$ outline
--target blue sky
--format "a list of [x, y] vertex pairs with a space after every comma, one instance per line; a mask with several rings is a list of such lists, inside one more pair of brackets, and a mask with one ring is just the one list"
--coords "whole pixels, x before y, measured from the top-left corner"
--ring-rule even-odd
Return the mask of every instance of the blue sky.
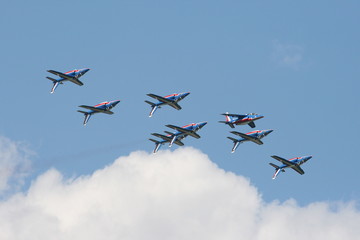
[[[359, 163], [357, 156], [359, 132], [358, 83], [360, 55], [358, 1], [250, 1], [115, 1], [80, 1], [4, 1], [1, 8], [0, 21], [2, 32], [0, 65], [2, 70], [0, 92], [4, 108], [0, 123], [0, 135], [26, 145], [31, 151], [31, 173], [26, 179], [25, 188], [40, 174], [54, 167], [68, 177], [88, 174], [111, 163], [117, 158], [138, 150], [151, 152], [154, 146], [148, 139], [151, 133], [165, 130], [164, 124], [183, 125], [194, 122], [209, 121], [199, 134], [203, 137], [199, 140], [187, 138], [184, 143], [200, 150], [222, 169], [244, 176], [256, 187], [266, 201], [294, 199], [303, 205], [316, 201], [359, 201], [360, 192], [357, 186]], [[227, 111], [235, 113], [255, 112], [266, 116], [257, 122], [257, 129], [274, 129], [261, 146], [249, 143], [242, 144], [234, 154], [230, 153], [232, 144], [228, 139], [230, 128], [219, 123], [224, 118], [219, 114]], [[192, 92], [181, 104], [184, 110], [178, 111], [165, 107], [157, 111], [153, 118], [148, 118], [149, 107], [145, 102], [147, 92], [162, 95], [187, 91]], [[315, 156], [303, 168], [307, 174], [301, 176], [289, 170], [272, 181], [273, 168], [268, 165], [273, 154], [288, 158], [306, 155]], [[87, 67], [92, 69], [82, 79], [85, 85], [81, 87], [71, 84], [61, 85], [54, 94], [50, 95], [51, 82], [46, 79], [48, 69], [63, 71]], [[78, 104], [95, 105], [101, 101], [121, 99], [112, 116], [95, 115], [86, 127], [82, 126], [83, 116], [76, 112]], [[252, 130], [247, 126], [239, 126], [236, 130], [246, 132]]]

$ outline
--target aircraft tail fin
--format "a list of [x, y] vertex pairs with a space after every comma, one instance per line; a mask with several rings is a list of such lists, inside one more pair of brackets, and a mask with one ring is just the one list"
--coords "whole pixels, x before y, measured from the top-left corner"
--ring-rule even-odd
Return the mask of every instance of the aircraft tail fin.
[[54, 93], [55, 89], [56, 89], [60, 82], [59, 82], [55, 80], [55, 81], [52, 82], [54, 83], [50, 93], [52, 93], [50, 94]]
[[231, 153], [234, 153], [237, 148], [241, 142], [240, 143], [237, 139], [230, 137], [226, 137], [231, 140], [232, 140], [234, 144], [232, 149]]
[[148, 139], [151, 141], [155, 143], [156, 144], [154, 149], [153, 152], [154, 153], [156, 153], [159, 149], [163, 143], [162, 143], [159, 141], [152, 139]]
[[285, 171], [278, 166], [272, 163], [270, 163], [268, 164], [275, 168], [275, 172], [272, 178], [273, 179], [275, 179], [282, 170], [283, 172]]
[[154, 103], [146, 100], [145, 102], [151, 105], [152, 108], [150, 112], [149, 117], [152, 117], [153, 113], [155, 112], [158, 107], [159, 106]]
[[91, 114], [87, 112], [79, 110], [78, 111], [78, 112], [83, 113], [85, 116], [83, 123], [84, 126], [86, 126], [86, 125], [89, 120], [91, 116]]

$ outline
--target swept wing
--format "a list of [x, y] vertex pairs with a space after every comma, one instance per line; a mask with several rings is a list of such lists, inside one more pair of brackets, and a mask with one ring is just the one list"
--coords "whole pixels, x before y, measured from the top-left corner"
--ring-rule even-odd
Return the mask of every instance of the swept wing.
[[278, 156], [272, 155], [274, 156], [270, 156], [273, 158], [281, 162], [285, 165], [289, 167], [290, 167], [296, 171], [300, 174], [303, 175], [305, 173], [301, 167], [299, 165], [285, 159]]
[[91, 106], [83, 105], [78, 106], [80, 107], [91, 110], [97, 112], [99, 112], [109, 114], [114, 114], [114, 112], [107, 110], [102, 109]]
[[84, 85], [83, 84], [81, 81], [76, 78], [72, 77], [69, 76], [63, 73], [53, 70], [46, 70], [49, 72], [62, 78], [66, 80], [68, 80], [80, 86]]
[[247, 116], [247, 115], [233, 114], [228, 113], [224, 113], [221, 115], [233, 117], [243, 118]]
[[[158, 137], [166, 141], [171, 142], [173, 137], [172, 136], [168, 136], [156, 133], [152, 133], [151, 135]], [[181, 137], [177, 138], [174, 142], [176, 144], [180, 146], [184, 146], [184, 143], [181, 142], [181, 138], [182, 140], [183, 138], [184, 137], [180, 138]]]
[[163, 97], [153, 94], [147, 94], [148, 96], [153, 98], [161, 102], [165, 103], [178, 110], [182, 109], [180, 105], [173, 101], [167, 99]]
[[241, 137], [245, 139], [253, 142], [259, 145], [261, 145], [264, 143], [261, 140], [255, 137], [250, 136], [243, 133], [238, 132], [234, 131], [230, 132]]
[[252, 121], [247, 124], [252, 128], [255, 128], [256, 127], [254, 122]]
[[171, 125], [166, 125], [166, 127], [168, 127], [178, 131], [185, 134], [186, 135], [192, 136], [193, 137], [197, 139], [201, 138], [200, 137], [200, 135], [199, 135], [193, 131], [192, 130], [188, 130], [177, 126]]

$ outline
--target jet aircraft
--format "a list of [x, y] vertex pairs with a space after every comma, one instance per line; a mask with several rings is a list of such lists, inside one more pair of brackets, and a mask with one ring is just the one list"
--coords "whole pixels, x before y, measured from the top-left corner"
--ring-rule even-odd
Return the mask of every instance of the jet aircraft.
[[84, 126], [86, 125], [91, 116], [92, 115], [96, 113], [103, 113], [108, 114], [112, 114], [115, 112], [109, 111], [114, 107], [121, 101], [119, 100], [114, 100], [116, 101], [103, 102], [98, 104], [94, 106], [81, 105], [78, 107], [80, 107], [91, 110], [87, 112], [86, 111], [78, 110], [78, 112], [83, 113], [85, 116], [84, 123], [83, 121]]
[[168, 105], [180, 111], [181, 107], [178, 103], [179, 101], [183, 99], [191, 93], [187, 92], [185, 93], [176, 93], [163, 97], [153, 94], [147, 94], [148, 96], [153, 98], [159, 101], [160, 102], [155, 103], [148, 101], [144, 101], [149, 104], [150, 104], [152, 108], [149, 115], [150, 118], [159, 107], [160, 109], [162, 105]]
[[202, 122], [198, 123], [194, 123], [186, 125], [182, 127], [180, 127], [172, 125], [167, 125], [165, 126], [173, 129], [177, 131], [173, 133], [168, 131], [164, 131], [167, 135], [160, 134], [156, 133], [152, 133], [152, 135], [158, 137], [162, 139], [161, 141], [150, 139], [148, 140], [154, 141], [156, 145], [154, 151], [152, 152], [156, 153], [162, 144], [169, 143], [169, 147], [171, 147], [174, 143], [180, 146], [181, 146], [185, 145], [180, 141], [183, 139], [188, 136], [191, 136], [197, 139], [201, 138], [200, 137], [196, 132], [206, 125], [208, 123], [206, 122]]
[[248, 124], [251, 128], [255, 128], [255, 124], [254, 121], [255, 121], [264, 117], [264, 116], [255, 113], [243, 114], [245, 115], [235, 114], [224, 113], [220, 115], [224, 115], [226, 117], [226, 121], [219, 121], [220, 123], [224, 123], [228, 125], [232, 128], [234, 128], [236, 124], [237, 125], [244, 125]]
[[226, 137], [233, 141], [234, 145], [232, 149], [232, 153], [234, 153], [240, 143], [247, 141], [251, 141], [259, 145], [262, 145], [263, 143], [260, 139], [264, 138], [266, 136], [272, 132], [274, 131], [270, 129], [271, 130], [258, 130], [247, 133], [246, 134], [234, 131], [231, 132], [231, 133], [241, 137], [242, 138], [237, 139], [230, 137]]
[[83, 68], [85, 69], [81, 69], [77, 70], [77, 69], [63, 73], [57, 71], [51, 70], [47, 70], [48, 72], [58, 76], [61, 79], [56, 79], [49, 77], [45, 77], [48, 79], [52, 81], [53, 82], [53, 86], [50, 93], [54, 93], [55, 90], [59, 84], [63, 84], [64, 81], [69, 81], [74, 83], [80, 86], [81, 86], [84, 84], [78, 79], [91, 69], [87, 68]]
[[302, 175], [305, 173], [301, 167], [299, 166], [306, 162], [312, 158], [312, 156], [308, 156], [298, 157], [287, 160], [278, 156], [274, 155], [272, 156], [270, 156], [284, 164], [280, 166], [278, 166], [272, 163], [268, 163], [275, 168], [275, 172], [272, 178], [273, 179], [275, 179], [280, 172], [285, 172], [285, 168], [291, 168], [297, 172]]

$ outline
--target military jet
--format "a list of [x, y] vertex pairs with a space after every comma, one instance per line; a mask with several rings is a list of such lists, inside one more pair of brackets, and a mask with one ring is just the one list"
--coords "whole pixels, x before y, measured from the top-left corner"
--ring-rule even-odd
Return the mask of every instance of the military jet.
[[155, 142], [156, 146], [155, 145], [154, 153], [156, 153], [162, 144], [169, 143], [169, 147], [171, 147], [174, 143], [180, 146], [181, 146], [185, 145], [180, 141], [183, 139], [188, 136], [191, 136], [197, 139], [201, 138], [200, 137], [196, 132], [206, 125], [208, 123], [206, 122], [202, 122], [198, 123], [194, 123], [186, 125], [182, 127], [180, 127], [172, 125], [167, 125], [165, 126], [173, 129], [177, 131], [173, 133], [168, 131], [165, 131], [166, 135], [156, 133], [152, 133], [152, 135], [158, 137], [162, 139], [162, 141], [158, 141], [153, 139], [148, 139], [150, 140], [154, 142]]
[[301, 167], [299, 166], [306, 162], [312, 158], [312, 156], [308, 156], [298, 157], [287, 160], [278, 156], [274, 155], [272, 156], [270, 156], [284, 164], [280, 166], [278, 166], [272, 163], [268, 163], [275, 168], [275, 172], [272, 178], [273, 179], [275, 179], [280, 172], [285, 172], [286, 167], [287, 168], [291, 168], [297, 172], [302, 175], [305, 173]]
[[50, 93], [54, 93], [55, 90], [59, 84], [63, 84], [63, 82], [68, 81], [72, 82], [80, 86], [81, 86], [84, 84], [78, 79], [91, 69], [87, 68], [83, 68], [85, 69], [81, 69], [77, 70], [77, 69], [63, 73], [57, 71], [51, 70], [47, 70], [48, 72], [58, 76], [61, 79], [56, 79], [49, 77], [45, 77], [48, 79], [52, 81], [53, 82], [53, 86]]
[[240, 132], [232, 131], [231, 133], [241, 137], [242, 138], [236, 139], [232, 137], [226, 137], [233, 141], [234, 145], [232, 149], [232, 153], [234, 153], [240, 143], [247, 141], [251, 141], [259, 145], [261, 145], [264, 143], [259, 139], [261, 139], [274, 131], [272, 130], [257, 130], [245, 134]]
[[103, 102], [98, 104], [94, 106], [81, 105], [78, 107], [80, 107], [91, 110], [87, 112], [86, 111], [78, 110], [78, 112], [83, 113], [85, 116], [84, 123], [83, 121], [84, 126], [86, 125], [91, 116], [92, 115], [96, 113], [103, 113], [108, 114], [112, 114], [115, 112], [109, 111], [114, 107], [121, 101], [119, 100], [114, 100], [116, 101]]
[[226, 117], [226, 121], [219, 121], [220, 123], [224, 123], [228, 125], [232, 128], [234, 128], [236, 124], [237, 125], [244, 125], [248, 124], [251, 128], [255, 128], [255, 124], [254, 121], [255, 121], [264, 117], [264, 116], [255, 113], [243, 114], [245, 115], [235, 114], [224, 113], [220, 115], [224, 115]]
[[154, 103], [146, 100], [145, 102], [151, 105], [152, 108], [150, 112], [149, 117], [153, 117], [152, 116], [157, 109], [164, 105], [168, 105], [178, 110], [182, 109], [178, 102], [190, 94], [191, 93], [188, 92], [184, 93], [176, 93], [163, 97], [153, 94], [147, 94], [148, 96], [153, 98], [159, 101], [160, 102]]
[[[166, 135], [156, 133], [152, 133], [152, 135], [160, 138], [164, 140], [158, 140], [152, 139], [150, 138], [149, 140], [154, 142], [155, 143], [155, 147], [153, 153], [156, 153], [159, 149], [160, 147], [166, 143], [171, 142], [171, 141], [173, 137], [173, 133], [171, 133], [166, 131], [164, 132], [168, 134]], [[180, 136], [172, 143], [174, 143], [180, 146], [183, 146], [184, 144], [184, 143], [180, 141], [186, 137], [184, 136]]]

